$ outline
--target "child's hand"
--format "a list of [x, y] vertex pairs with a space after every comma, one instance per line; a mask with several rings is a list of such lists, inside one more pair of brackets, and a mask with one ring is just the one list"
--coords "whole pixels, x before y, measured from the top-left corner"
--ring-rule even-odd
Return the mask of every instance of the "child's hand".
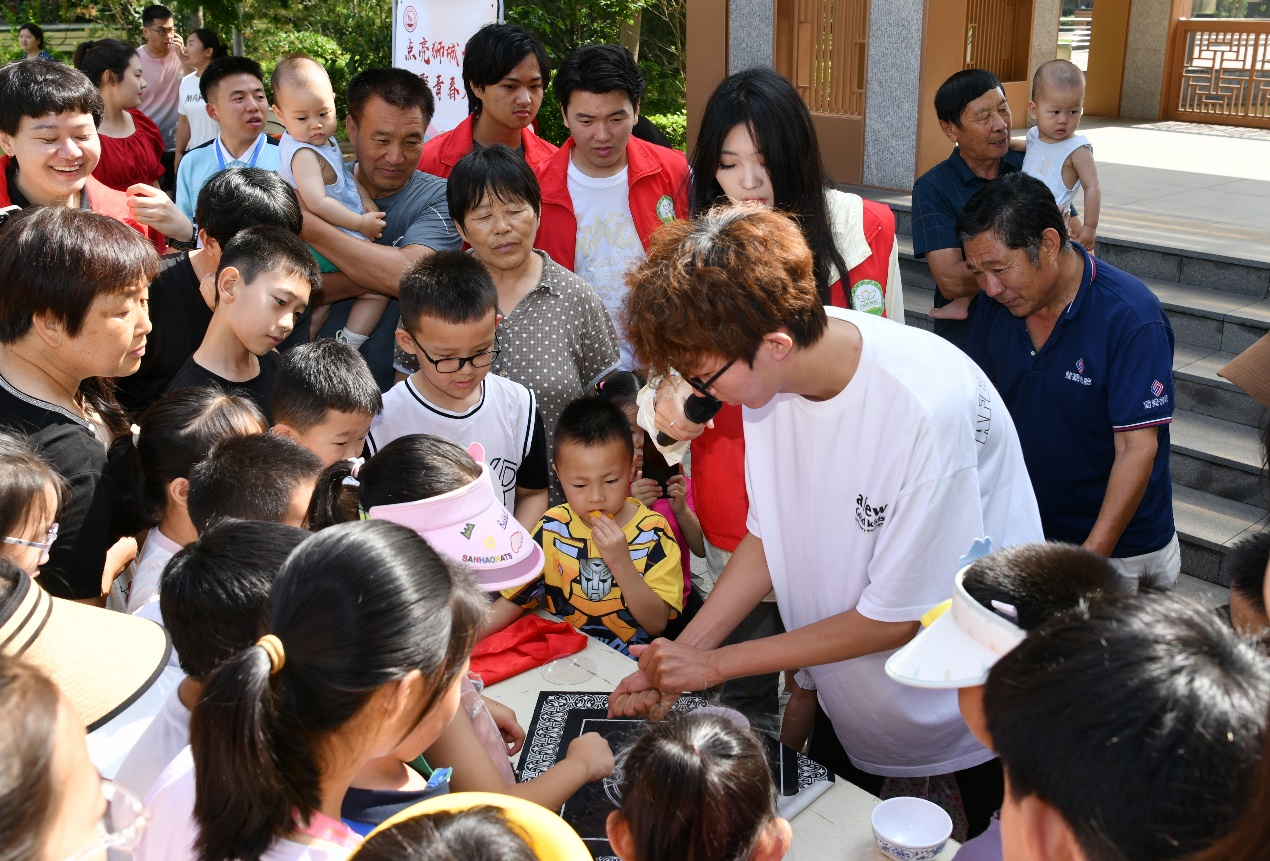
[[1095, 249], [1095, 241], [1096, 227], [1086, 224], [1081, 226], [1075, 237], [1076, 241], [1083, 246], [1092, 254]]
[[969, 298], [960, 297], [941, 307], [933, 308], [929, 313], [930, 319], [945, 320], [966, 320], [968, 316]]
[[593, 518], [591, 527], [594, 542], [604, 560], [611, 570], [615, 565], [615, 561], [625, 560], [629, 562], [629, 547], [625, 536], [622, 530], [611, 517], [606, 514], [601, 514]]
[[515, 755], [522, 748], [525, 738], [525, 731], [519, 724], [512, 709], [500, 703], [482, 696], [485, 705], [493, 718], [503, 740], [507, 747], [508, 756]]
[[597, 732], [588, 732], [576, 738], [569, 744], [565, 759], [579, 764], [585, 767], [587, 776], [586, 783], [604, 778], [612, 773], [615, 765], [613, 752], [607, 740]]
[[362, 217], [359, 232], [372, 241], [377, 239], [382, 235], [386, 224], [384, 212], [367, 212]]
[[677, 514], [679, 514], [686, 509], [686, 494], [687, 488], [685, 478], [681, 475], [675, 475], [668, 480], [667, 487], [667, 493], [669, 497], [672, 510]]
[[656, 480], [649, 478], [644, 478], [642, 471], [638, 471], [636, 479], [631, 485], [629, 493], [646, 506], [651, 506], [661, 495], [661, 489], [659, 484]]

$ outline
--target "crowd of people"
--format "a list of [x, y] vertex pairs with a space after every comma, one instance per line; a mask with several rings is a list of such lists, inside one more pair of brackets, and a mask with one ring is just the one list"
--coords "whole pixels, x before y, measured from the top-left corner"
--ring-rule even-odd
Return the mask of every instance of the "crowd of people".
[[[342, 118], [325, 68], [306, 56], [283, 59], [270, 77], [206, 29], [179, 36], [170, 9], [144, 9], [145, 43], [84, 42], [70, 68], [42, 54], [39, 27], [23, 28], [27, 58], [0, 68], [0, 716], [0, 857], [212, 861], [590, 857], [554, 809], [621, 762], [621, 806], [606, 822], [610, 847], [625, 861], [778, 859], [794, 845], [757, 732], [770, 732], [873, 795], [926, 797], [950, 813], [961, 859], [1178, 861], [1258, 857], [1270, 788], [1270, 670], [1265, 651], [1269, 532], [1239, 545], [1228, 618], [1168, 593], [1181, 569], [1169, 478], [1173, 330], [1145, 284], [1094, 257], [1100, 194], [1091, 145], [1079, 133], [1084, 75], [1063, 60], [1039, 68], [1028, 107], [1036, 128], [1016, 140], [1003, 86], [986, 70], [960, 71], [939, 88], [934, 105], [954, 152], [914, 187], [914, 244], [937, 282], [936, 335], [905, 324], [895, 219], [888, 207], [838, 189], [825, 170], [811, 114], [791, 83], [766, 67], [727, 76], [707, 100], [690, 155], [671, 149], [639, 114], [645, 85], [634, 58], [617, 45], [581, 45], [556, 68], [531, 32], [488, 24], [466, 44], [462, 69], [471, 115], [457, 127], [425, 141], [435, 104], [427, 85], [406, 70], [369, 68], [350, 79]], [[651, 720], [627, 751], [584, 733], [544, 775], [519, 783], [508, 762], [526, 736], [510, 709], [485, 696], [467, 671], [477, 643], [523, 624], [530, 609], [552, 615], [639, 663], [609, 696], [610, 714]], [[545, 88], [553, 86], [569, 136], [558, 148], [534, 131]], [[715, 714], [670, 711], [682, 694], [702, 690], [748, 718], [749, 730]], [[265, 133], [271, 108], [285, 133]]]

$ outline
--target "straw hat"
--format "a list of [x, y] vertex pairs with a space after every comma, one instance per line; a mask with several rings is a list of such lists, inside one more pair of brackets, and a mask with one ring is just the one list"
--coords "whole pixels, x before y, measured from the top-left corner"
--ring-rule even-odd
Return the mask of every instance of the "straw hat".
[[5, 597], [5, 578], [0, 578], [0, 654], [24, 659], [49, 677], [79, 714], [89, 732], [99, 728], [126, 709], [151, 687], [166, 667], [172, 646], [166, 630], [150, 621], [50, 596], [27, 574], [7, 565], [8, 572], [17, 573], [15, 588]]
[[1264, 406], [1270, 407], [1270, 335], [1265, 335], [1216, 372], [1217, 374], [1237, 386]]
[[[440, 795], [413, 805], [391, 817], [368, 834], [367, 840], [399, 823], [429, 814], [457, 812], [480, 806], [492, 806], [500, 809], [509, 821], [520, 828], [534, 853], [544, 861], [591, 861], [592, 855], [580, 837], [554, 812], [526, 800], [502, 794], [478, 792], [462, 792]], [[357, 861], [358, 853], [354, 852], [349, 861]]]

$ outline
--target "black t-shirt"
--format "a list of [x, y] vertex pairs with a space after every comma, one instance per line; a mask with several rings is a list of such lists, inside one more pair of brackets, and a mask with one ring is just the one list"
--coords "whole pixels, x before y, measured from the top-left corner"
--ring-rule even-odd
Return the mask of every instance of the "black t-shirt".
[[534, 426], [531, 436], [529, 451], [517, 473], [516, 482], [517, 486], [530, 490], [540, 490], [549, 487], [550, 464], [547, 451], [543, 418], [540, 410], [535, 409]]
[[97, 598], [100, 594], [106, 553], [111, 544], [110, 529], [114, 495], [114, 486], [106, 474], [106, 448], [92, 424], [62, 408], [21, 393], [0, 376], [0, 428], [26, 435], [67, 482], [69, 492], [58, 514], [59, 531], [48, 561], [40, 570], [39, 584], [50, 594], [67, 599]]
[[203, 340], [214, 313], [207, 306], [200, 291], [200, 283], [190, 262], [188, 251], [161, 258], [160, 271], [150, 284], [149, 307], [152, 330], [147, 337], [146, 350], [139, 368], [133, 375], [116, 379], [117, 398], [134, 419], [162, 396], [169, 384]]
[[191, 355], [171, 381], [164, 393], [192, 386], [215, 386], [225, 391], [243, 395], [254, 401], [268, 420], [271, 410], [271, 404], [275, 382], [277, 365], [277, 353], [271, 352], [259, 357], [260, 373], [251, 380], [236, 382], [225, 379], [200, 366]]

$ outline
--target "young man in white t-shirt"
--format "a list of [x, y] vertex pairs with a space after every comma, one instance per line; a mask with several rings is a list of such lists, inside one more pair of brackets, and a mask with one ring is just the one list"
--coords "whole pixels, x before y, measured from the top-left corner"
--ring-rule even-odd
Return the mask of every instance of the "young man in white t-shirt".
[[[627, 49], [614, 45], [589, 45], [575, 50], [555, 73], [554, 88], [571, 138], [552, 156], [532, 166], [542, 189], [541, 222], [535, 245], [593, 287], [616, 322], [626, 291], [625, 274], [643, 259], [652, 234], [661, 224], [687, 216], [687, 165], [683, 154], [633, 137], [645, 84], [637, 64]], [[618, 325], [621, 367], [634, 368], [630, 348]]]
[[399, 348], [417, 358], [419, 369], [383, 395], [383, 410], [373, 419], [366, 445], [372, 455], [402, 436], [425, 433], [448, 439], [465, 449], [473, 443], [482, 445], [492, 477], [506, 507], [530, 531], [547, 510], [549, 474], [544, 425], [532, 392], [519, 383], [488, 372], [499, 353], [497, 290], [487, 270], [474, 256], [458, 251], [442, 251], [411, 264], [402, 275], [398, 294], [401, 323], [395, 334]]
[[[1013, 422], [990, 383], [965, 355], [931, 334], [866, 314], [820, 306], [812, 275], [811, 254], [794, 222], [777, 213], [738, 207], [667, 228], [653, 242], [648, 259], [634, 274], [624, 321], [637, 354], [655, 372], [677, 367], [695, 389], [744, 408], [749, 533], [740, 544], [703, 609], [674, 643], [659, 639], [641, 653], [640, 671], [623, 681], [610, 701], [616, 713], [658, 713], [684, 691], [710, 687], [728, 679], [795, 666], [809, 667], [827, 721], [812, 743], [840, 774], [878, 793], [885, 778], [951, 775], [958, 783], [972, 834], [983, 829], [1001, 797], [1000, 767], [961, 720], [955, 694], [904, 687], [885, 676], [884, 662], [913, 636], [928, 608], [950, 597], [960, 557], [983, 535], [1000, 547], [1042, 539], [1039, 516]], [[788, 633], [719, 648], [729, 631], [773, 588]], [[663, 409], [656, 428], [689, 438], [701, 430], [678, 413]]]

